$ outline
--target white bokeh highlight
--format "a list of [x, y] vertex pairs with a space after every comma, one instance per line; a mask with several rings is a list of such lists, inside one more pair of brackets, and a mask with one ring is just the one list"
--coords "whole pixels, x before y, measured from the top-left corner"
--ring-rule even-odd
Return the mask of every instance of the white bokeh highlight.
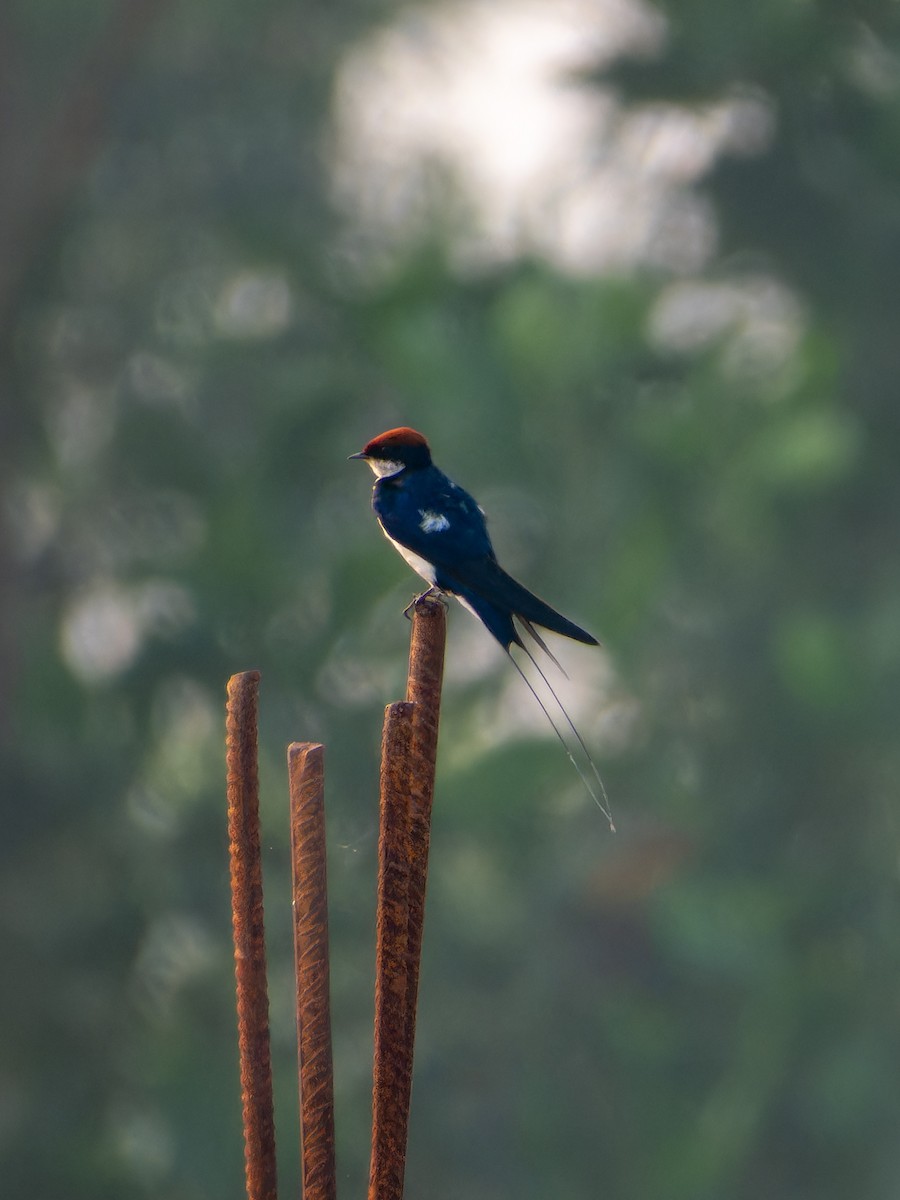
[[335, 196], [347, 217], [345, 249], [362, 279], [390, 266], [394, 255], [442, 221], [457, 266], [471, 269], [534, 253], [573, 276], [622, 271], [643, 263], [685, 273], [699, 269], [715, 248], [715, 225], [707, 205], [690, 189], [721, 152], [755, 153], [767, 143], [775, 119], [763, 97], [746, 95], [692, 108], [656, 104], [625, 110], [609, 89], [578, 78], [621, 55], [653, 55], [667, 36], [664, 17], [640, 0], [467, 0], [408, 11], [397, 23], [370, 36], [346, 55], [335, 87], [332, 171]]

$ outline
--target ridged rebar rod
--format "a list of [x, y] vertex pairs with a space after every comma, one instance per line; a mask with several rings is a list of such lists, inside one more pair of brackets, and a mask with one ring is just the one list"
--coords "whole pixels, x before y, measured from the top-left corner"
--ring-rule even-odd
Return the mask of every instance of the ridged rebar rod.
[[324, 747], [317, 743], [293, 743], [288, 747], [297, 1029], [300, 1093], [302, 1186], [303, 1200], [335, 1200], [336, 1188], [333, 1072], [330, 1009], [326, 852], [324, 796]]
[[376, 1016], [372, 1159], [368, 1200], [401, 1200], [405, 1167], [420, 962], [446, 628], [446, 611], [441, 601], [429, 598], [414, 605], [406, 703], [391, 705], [386, 712], [381, 769], [381, 821], [376, 982]]
[[408, 1112], [410, 1094], [429, 852], [446, 634], [446, 608], [444, 603], [435, 598], [427, 598], [414, 605], [406, 700], [415, 705], [410, 751], [409, 866], [407, 1007], [406, 1011], [408, 1064], [406, 1106]]
[[247, 1200], [277, 1200], [273, 1097], [269, 1033], [259, 821], [259, 800], [257, 754], [257, 719], [259, 672], [251, 671], [232, 676], [227, 687], [226, 744], [228, 820], [241, 1088], [242, 1098]]
[[376, 964], [372, 1140], [369, 1187], [369, 1200], [399, 1200], [403, 1190], [408, 1114], [402, 1107], [410, 1089], [406, 1077], [411, 1061], [406, 1047], [407, 1021], [409, 834], [409, 771], [414, 705], [403, 701], [386, 707], [382, 740], [378, 896], [376, 924]]

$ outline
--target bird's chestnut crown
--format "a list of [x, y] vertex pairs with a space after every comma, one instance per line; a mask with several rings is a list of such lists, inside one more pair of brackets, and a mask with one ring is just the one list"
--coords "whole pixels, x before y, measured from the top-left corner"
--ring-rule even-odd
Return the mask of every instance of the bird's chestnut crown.
[[[427, 441], [423, 435], [409, 427], [399, 427], [385, 432], [370, 440], [359, 453], [349, 457], [363, 459], [369, 462], [376, 474], [383, 474], [377, 468], [377, 464], [388, 464], [402, 468], [423, 469], [431, 464], [431, 455]], [[396, 470], [388, 473], [395, 474]]]

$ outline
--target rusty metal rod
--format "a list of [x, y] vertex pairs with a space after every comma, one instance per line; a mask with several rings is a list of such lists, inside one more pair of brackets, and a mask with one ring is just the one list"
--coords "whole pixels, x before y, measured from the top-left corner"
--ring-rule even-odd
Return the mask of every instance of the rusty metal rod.
[[406, 1019], [407, 1025], [405, 1044], [408, 1061], [405, 1107], [409, 1110], [428, 863], [446, 633], [446, 607], [440, 600], [428, 597], [414, 605], [406, 699], [415, 704], [410, 754], [409, 847], [408, 958]]
[[400, 701], [387, 707], [384, 720], [381, 767], [378, 896], [376, 926], [376, 964], [372, 1141], [369, 1186], [369, 1200], [400, 1200], [403, 1191], [408, 1115], [403, 1106], [410, 1089], [406, 1074], [412, 1061], [405, 1047], [406, 1034], [409, 852], [409, 791], [410, 749], [415, 705]]
[[386, 713], [382, 759], [382, 828], [380, 844], [378, 950], [376, 973], [376, 1031], [373, 1118], [373, 1152], [368, 1200], [402, 1200], [406, 1156], [419, 976], [446, 626], [446, 610], [440, 601], [429, 597], [414, 605], [406, 702], [389, 706]]
[[226, 736], [227, 800], [241, 1086], [242, 1098], [247, 1200], [277, 1200], [273, 1096], [269, 1033], [259, 821], [259, 800], [257, 754], [257, 720], [259, 672], [251, 671], [232, 676], [227, 685]]
[[297, 1031], [300, 1090], [302, 1189], [303, 1200], [335, 1200], [336, 1188], [333, 1071], [330, 1013], [326, 853], [324, 798], [324, 746], [316, 743], [292, 743], [288, 748]]

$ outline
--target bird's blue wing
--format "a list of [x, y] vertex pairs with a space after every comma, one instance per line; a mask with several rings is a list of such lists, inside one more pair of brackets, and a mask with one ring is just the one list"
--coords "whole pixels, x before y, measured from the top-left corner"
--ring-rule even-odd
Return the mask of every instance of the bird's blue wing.
[[385, 531], [392, 539], [426, 559], [440, 569], [451, 571], [467, 560], [495, 560], [483, 513], [475, 499], [436, 468], [429, 468], [404, 479], [379, 481], [374, 491], [373, 506]]

